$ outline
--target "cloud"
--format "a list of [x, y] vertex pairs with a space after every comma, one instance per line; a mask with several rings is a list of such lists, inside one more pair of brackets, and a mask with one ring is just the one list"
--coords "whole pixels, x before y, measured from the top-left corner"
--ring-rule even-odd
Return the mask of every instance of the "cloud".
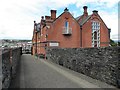
[[[88, 5], [88, 13], [91, 14], [94, 9], [98, 10], [98, 12], [101, 17], [105, 23], [108, 27], [109, 28], [111, 28], [111, 39], [115, 39], [114, 40], [118, 39], [118, 6], [117, 8], [118, 4], [118, 0], [112, 1], [114, 0], [85, 0], [82, 2], [78, 0], [76, 3], [76, 6], [82, 9], [79, 10], [83, 11], [82, 7], [84, 6], [82, 5]], [[120, 4], [119, 6], [119, 10], [120, 10]], [[120, 12], [119, 11], [119, 16], [120, 16]], [[76, 13], [78, 12], [73, 12]], [[120, 28], [119, 31], [120, 33]]]
[[[0, 37], [1, 39], [6, 38], [23, 39], [32, 39], [33, 29], [33, 22], [35, 19], [38, 23], [40, 20], [42, 15], [50, 15], [50, 9], [53, 9], [60, 10], [71, 5], [77, 6], [76, 7], [76, 9], [79, 9], [79, 7], [82, 12], [82, 8], [84, 5], [88, 5], [89, 7], [90, 14], [93, 9], [98, 9], [100, 14], [100, 15], [103, 19], [109, 28], [110, 27], [112, 30], [112, 35], [116, 34], [118, 32], [116, 32], [118, 26], [115, 24], [117, 20], [116, 15], [117, 12], [111, 11], [112, 12], [107, 11], [105, 11], [114, 7], [116, 7], [116, 5], [118, 2], [118, 0], [63, 0], [65, 1], [59, 0], [1, 0], [0, 5], [0, 13], [1, 11], [0, 20], [1, 20], [0, 25]], [[79, 13], [76, 11], [78, 10], [74, 10], [74, 16], [80, 15], [83, 13]], [[102, 10], [105, 9], [101, 7], [106, 7], [106, 10]], [[62, 13], [61, 11], [60, 15]], [[113, 31], [114, 29], [115, 31]]]
[[116, 34], [117, 35], [113, 35], [112, 38], [114, 40], [120, 40], [120, 35]]
[[119, 0], [118, 7], [118, 40], [120, 40], [120, 2]]
[[117, 4], [119, 0], [75, 0], [77, 7], [78, 7], [91, 3], [89, 4], [94, 3], [94, 6], [104, 6], [109, 7], [107, 8], [113, 7]]
[[[99, 13], [103, 20], [106, 24], [108, 27], [109, 28], [111, 28], [111, 38], [114, 39], [116, 39], [114, 38], [116, 34], [116, 38], [117, 37], [118, 37], [118, 14], [114, 12], [111, 13], [107, 12], [101, 10]], [[117, 39], [118, 39], [118, 38], [117, 38]]]

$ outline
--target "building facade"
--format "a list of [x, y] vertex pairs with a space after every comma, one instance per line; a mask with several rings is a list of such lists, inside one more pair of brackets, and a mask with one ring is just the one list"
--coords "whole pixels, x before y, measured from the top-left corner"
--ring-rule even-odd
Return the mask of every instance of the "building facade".
[[69, 48], [82, 48], [99, 47], [105, 47], [109, 46], [110, 38], [110, 30], [106, 25], [98, 13], [95, 9], [91, 15], [88, 15], [87, 8], [87, 6], [84, 6], [83, 9], [84, 10], [83, 14], [76, 18], [74, 18], [67, 8], [65, 8], [63, 13], [59, 16], [56, 19], [56, 15], [57, 11], [55, 10], [51, 10], [51, 16], [45, 16], [45, 19], [42, 15], [40, 23], [36, 23], [34, 20], [34, 27], [32, 41], [33, 44], [32, 49], [33, 54], [41, 54], [45, 55], [46, 51], [45, 49], [48, 47], [52, 47]]

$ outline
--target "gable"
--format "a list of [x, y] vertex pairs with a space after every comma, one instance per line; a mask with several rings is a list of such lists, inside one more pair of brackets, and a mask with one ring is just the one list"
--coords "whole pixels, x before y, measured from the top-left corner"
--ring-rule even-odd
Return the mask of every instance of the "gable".
[[74, 18], [70, 12], [64, 12], [54, 20], [53, 23], [57, 23], [55, 22], [60, 21], [58, 20], [66, 14], [68, 14], [68, 17], [65, 17], [66, 19], [70, 17], [71, 18], [77, 23], [79, 24], [75, 18]]
[[[80, 26], [84, 25], [90, 18], [93, 17], [93, 14], [92, 15], [88, 15], [87, 17], [84, 18], [83, 16], [78, 16], [76, 19], [78, 22]], [[96, 15], [99, 17], [99, 19], [102, 21], [102, 23], [104, 24], [107, 29], [108, 28], [107, 25], [105, 23], [102, 19], [99, 14]], [[80, 20], [81, 19], [81, 20]], [[80, 21], [79, 20], [80, 20]]]
[[[48, 32], [48, 36], [49, 40], [54, 40], [52, 41], [57, 40], [58, 41], [63, 39], [64, 40], [69, 39], [73, 37], [76, 38], [76, 34], [78, 37], [78, 35], [80, 31], [80, 25], [79, 24], [72, 15], [68, 12], [63, 12], [51, 25], [51, 27], [49, 31]], [[66, 27], [69, 27], [70, 34], [65, 34], [64, 32]], [[71, 40], [73, 40], [72, 38]]]

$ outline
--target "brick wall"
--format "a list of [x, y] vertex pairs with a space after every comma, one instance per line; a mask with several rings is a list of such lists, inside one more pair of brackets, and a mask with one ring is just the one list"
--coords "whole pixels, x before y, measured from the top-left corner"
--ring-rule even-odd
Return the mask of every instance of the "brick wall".
[[[59, 46], [59, 47], [68, 48], [76, 48], [80, 47], [80, 27], [76, 20], [74, 20], [72, 16], [69, 12], [67, 12], [63, 13], [58, 19], [57, 17], [57, 20], [53, 22], [49, 31], [48, 32], [48, 36], [47, 40], [50, 41], [56, 41], [60, 43]], [[71, 35], [67, 35], [67, 36], [63, 34], [63, 29], [65, 26], [65, 21], [68, 21], [69, 23], [69, 28], [73, 29], [72, 30], [72, 34]]]
[[120, 47], [105, 47], [103, 48], [75, 48], [71, 49], [61, 48], [47, 48], [47, 56], [48, 60], [50, 60], [55, 63], [56, 63], [65, 67], [73, 70], [86, 75], [96, 79], [100, 80], [109, 84], [115, 85], [116, 86], [120, 86], [120, 58], [117, 57], [120, 56], [120, 52], [118, 52], [118, 50], [120, 51]]

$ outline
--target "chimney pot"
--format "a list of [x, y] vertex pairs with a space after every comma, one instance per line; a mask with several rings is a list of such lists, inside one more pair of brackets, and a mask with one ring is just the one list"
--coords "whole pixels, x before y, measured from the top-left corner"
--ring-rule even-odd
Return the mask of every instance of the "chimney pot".
[[98, 14], [98, 11], [97, 10], [93, 10], [93, 14]]
[[89, 7], [85, 6], [84, 5], [83, 9], [87, 9]]
[[44, 16], [42, 16], [41, 19], [44, 20]]

